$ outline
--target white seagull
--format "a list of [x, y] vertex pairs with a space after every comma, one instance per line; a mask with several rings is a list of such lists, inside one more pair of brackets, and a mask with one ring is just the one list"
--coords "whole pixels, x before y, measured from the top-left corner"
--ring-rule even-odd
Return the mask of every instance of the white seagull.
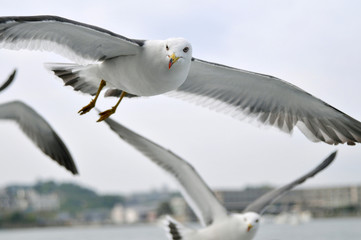
[[336, 156], [336, 152], [333, 153], [319, 165], [311, 171], [301, 177], [290, 183], [267, 193], [249, 205], [241, 214], [237, 213], [228, 213], [215, 196], [214, 194], [201, 177], [191, 165], [183, 159], [170, 151], [155, 143], [135, 133], [113, 120], [108, 118], [105, 121], [113, 131], [117, 133], [120, 137], [174, 177], [180, 186], [181, 192], [183, 196], [194, 212], [202, 224], [203, 228], [195, 230], [184, 227], [169, 217], [166, 224], [168, 232], [169, 238], [174, 240], [249, 240], [253, 238], [259, 226], [259, 221], [261, 216], [267, 207], [286, 192], [298, 185], [304, 182], [309, 178], [314, 176], [328, 166]]
[[100, 114], [99, 122], [114, 113], [121, 100], [125, 96], [150, 96], [173, 91], [170, 95], [197, 102], [204, 106], [236, 116], [246, 115], [254, 118], [265, 124], [272, 125], [286, 132], [291, 133], [296, 125], [311, 141], [321, 141], [331, 144], [345, 143], [352, 145], [361, 141], [361, 123], [301, 89], [275, 77], [230, 67], [198, 59], [192, 57], [192, 45], [183, 38], [172, 38], [164, 40], [140, 40], [128, 38], [98, 27], [55, 16], [29, 16], [25, 17], [0, 17], [0, 47], [17, 50], [22, 49], [28, 49], [52, 51], [74, 60], [75, 64], [51, 64], [46, 66], [51, 70], [67, 84], [71, 86], [76, 90], [96, 96], [90, 103], [78, 112], [84, 114], [93, 108], [103, 87], [110, 88], [106, 91], [105, 96], [120, 96], [119, 100], [114, 107]]
[[[59, 164], [75, 175], [78, 174], [77, 168], [69, 151], [64, 143], [54, 130], [47, 122], [47, 121], [28, 105], [20, 101], [14, 101], [0, 104], [0, 120], [11, 120], [16, 122], [24, 133], [28, 136], [31, 141], [40, 148], [42, 152], [51, 158]], [[0, 86], [0, 91], [4, 90], [13, 81], [16, 74], [16, 70], [13, 72], [4, 84]]]

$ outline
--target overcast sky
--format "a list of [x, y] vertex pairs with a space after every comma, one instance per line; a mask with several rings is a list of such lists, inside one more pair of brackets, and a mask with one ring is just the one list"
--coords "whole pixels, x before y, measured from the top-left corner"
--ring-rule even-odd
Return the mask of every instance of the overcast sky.
[[[304, 1], [197, 1], [146, 1], [142, 3], [135, 1], [13, 1], [1, 2], [0, 16], [27, 15], [57, 15], [101, 27], [130, 38], [145, 39], [163, 39], [171, 37], [184, 37], [192, 43], [194, 57], [252, 71], [273, 75], [300, 87], [356, 119], [361, 120], [361, 71], [361, 1]], [[124, 99], [113, 118], [126, 126], [169, 149], [186, 159], [196, 168], [212, 188], [240, 188], [248, 185], [271, 184], [278, 185], [289, 181], [311, 169], [333, 151], [338, 149], [339, 153], [335, 163], [315, 178], [308, 182], [306, 186], [322, 186], [352, 184], [361, 184], [361, 146], [330, 146], [324, 143], [312, 143], [296, 129], [291, 136], [272, 128], [258, 126], [256, 122], [240, 121], [192, 104], [164, 96], [157, 96], [139, 99]], [[96, 111], [80, 116], [76, 112], [89, 102], [91, 97], [63, 86], [62, 80], [56, 78], [43, 67], [43, 62], [68, 62], [68, 60], [52, 53], [28, 51], [13, 51], [0, 49], [0, 81], [4, 81], [14, 68], [19, 69], [16, 81], [0, 97], [0, 102], [23, 100], [44, 116], [60, 135], [72, 153], [81, 175], [74, 177], [47, 157], [28, 140], [14, 123], [0, 121], [0, 144], [1, 148], [0, 187], [10, 183], [32, 183], [38, 180], [76, 181], [103, 193], [127, 193], [161, 187], [165, 184], [175, 189], [174, 181], [161, 170], [114, 134], [104, 123], [95, 123], [98, 118]], [[98, 102], [99, 109], [107, 109], [115, 104], [116, 99], [105, 99], [101, 97]]]

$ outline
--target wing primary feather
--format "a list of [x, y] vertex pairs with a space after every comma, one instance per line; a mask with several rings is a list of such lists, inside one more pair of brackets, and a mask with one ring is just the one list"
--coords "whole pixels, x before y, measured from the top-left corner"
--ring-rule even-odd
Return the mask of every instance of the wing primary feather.
[[[270, 76], [242, 70], [215, 63], [193, 58], [189, 74], [186, 80], [179, 88], [174, 91], [178, 94], [169, 95], [189, 101], [193, 101], [210, 109], [227, 114], [242, 119], [238, 116], [247, 116], [257, 120], [268, 125], [272, 125], [286, 132], [291, 133], [295, 125], [312, 141], [323, 141], [330, 144], [346, 143], [351, 144], [361, 141], [361, 123], [335, 108], [301, 89], [280, 79]], [[324, 123], [323, 126], [319, 125], [320, 121]], [[333, 124], [331, 125], [326, 124], [327, 121]], [[345, 141], [341, 135], [345, 135]]]
[[[115, 37], [126, 40], [127, 41], [135, 43], [140, 46], [144, 45], [145, 40], [131, 39], [123, 36], [102, 28], [92, 25], [79, 22], [61, 17], [57, 16], [47, 15], [40, 15], [36, 16], [16, 16], [0, 17], [0, 24], [6, 23], [9, 22], [17, 22], [21, 23], [30, 22], [36, 22], [51, 21], [68, 23], [81, 26], [87, 28], [92, 29], [96, 31], [102, 32]], [[7, 27], [1, 30], [3, 32], [7, 30], [12, 27]]]
[[33, 143], [37, 145], [43, 152], [45, 154], [74, 174], [78, 174], [78, 170], [70, 153], [63, 141], [62, 141], [58, 135], [46, 121], [37, 113], [31, 108], [27, 105], [22, 102], [18, 101], [8, 102], [9, 103], [0, 104], [0, 119], [4, 119], [13, 120], [18, 124], [23, 132], [31, 139]]
[[203, 225], [208, 225], [212, 222], [222, 219], [227, 216], [227, 211], [220, 203], [214, 194], [194, 168], [187, 162], [174, 153], [151, 141], [135, 133], [109, 118], [105, 120], [105, 121], [114, 132], [118, 134], [121, 138], [169, 173], [177, 180], [181, 188], [181, 192], [185, 199], [191, 207]]
[[73, 60], [79, 64], [85, 65], [91, 63], [97, 63], [120, 56], [131, 55], [137, 54], [144, 44], [144, 40], [131, 39], [120, 35], [99, 27], [87, 24], [56, 16], [52, 16], [42, 15], [43, 16], [0, 17], [0, 47], [16, 50], [22, 49], [51, 51]]
[[332, 153], [327, 157], [327, 158], [316, 167], [312, 170], [306, 174], [290, 183], [283, 186], [279, 188], [272, 190], [269, 192], [263, 195], [248, 206], [246, 208], [243, 212], [255, 212], [261, 214], [263, 214], [267, 208], [267, 207], [273, 203], [287, 192], [304, 182], [308, 179], [315, 176], [317, 174], [323, 170], [327, 167], [332, 163], [336, 156], [337, 151], [336, 151]]

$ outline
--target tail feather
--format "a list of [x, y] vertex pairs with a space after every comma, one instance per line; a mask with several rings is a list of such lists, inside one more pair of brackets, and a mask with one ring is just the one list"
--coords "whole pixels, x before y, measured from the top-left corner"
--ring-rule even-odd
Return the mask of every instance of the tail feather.
[[[107, 90], [104, 95], [104, 97], [120, 97], [123, 91], [119, 89], [107, 89]], [[125, 97], [130, 98], [138, 97], [138, 96], [133, 94], [127, 93], [126, 92]]]
[[[83, 76], [82, 71], [86, 71], [88, 67], [75, 64], [45, 64], [46, 68], [54, 72], [54, 74], [63, 80], [65, 86], [71, 86], [73, 87], [75, 91], [80, 91], [88, 94], [95, 95], [97, 91], [98, 87], [94, 82], [90, 81], [85, 77]], [[99, 79], [99, 83], [100, 81], [102, 79]]]

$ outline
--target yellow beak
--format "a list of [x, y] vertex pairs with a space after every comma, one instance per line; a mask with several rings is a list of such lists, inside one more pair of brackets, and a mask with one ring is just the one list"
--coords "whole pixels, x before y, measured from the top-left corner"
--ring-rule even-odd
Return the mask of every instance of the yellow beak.
[[248, 223], [247, 232], [249, 232], [253, 227], [253, 225], [249, 224]]
[[169, 64], [169, 69], [170, 69], [172, 65], [176, 62], [178, 62], [176, 61], [180, 58], [178, 57], [176, 57], [174, 52], [170, 57]]

